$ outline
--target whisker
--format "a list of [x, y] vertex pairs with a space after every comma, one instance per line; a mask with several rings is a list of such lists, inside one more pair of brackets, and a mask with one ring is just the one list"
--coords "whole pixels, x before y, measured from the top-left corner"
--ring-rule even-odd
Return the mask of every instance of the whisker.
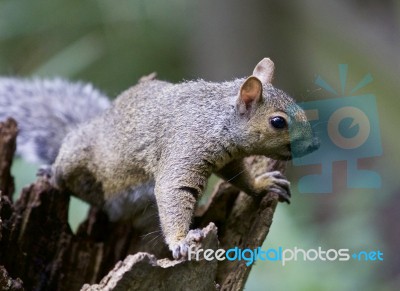
[[160, 230], [156, 230], [151, 232], [150, 232], [141, 236], [141, 238], [145, 238], [150, 235], [157, 233], [160, 233]]
[[245, 172], [245, 169], [241, 171], [237, 174], [225, 182], [230, 182], [231, 181], [237, 177], [244, 172]]
[[158, 239], [159, 237], [160, 239], [161, 235], [158, 235], [156, 236], [147, 243], [149, 244], [153, 244], [151, 245], [153, 248], [159, 243]]
[[313, 128], [319, 125], [326, 123], [328, 123], [328, 121], [324, 121], [322, 122], [322, 121], [315, 124], [312, 126]]

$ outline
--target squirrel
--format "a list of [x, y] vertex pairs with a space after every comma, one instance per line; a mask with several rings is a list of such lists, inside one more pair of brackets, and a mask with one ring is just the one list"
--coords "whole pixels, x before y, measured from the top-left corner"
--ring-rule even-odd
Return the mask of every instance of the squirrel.
[[302, 156], [317, 149], [319, 144], [303, 110], [284, 92], [272, 86], [274, 63], [268, 58], [264, 58], [256, 66], [251, 76], [220, 83], [207, 82], [203, 80], [187, 81], [175, 84], [158, 80], [153, 75], [143, 78], [134, 86], [120, 94], [111, 104], [106, 97], [90, 85], [79, 83], [75, 84], [62, 80], [22, 80], [10, 78], [0, 78], [0, 119], [10, 116], [15, 118], [20, 125], [20, 133], [17, 152], [31, 160], [46, 162], [52, 166], [43, 170], [54, 187], [67, 190], [93, 205], [103, 205], [112, 219], [119, 219], [127, 215], [127, 201], [139, 209], [145, 200], [155, 199], [163, 236], [175, 259], [187, 257], [190, 241], [202, 239], [201, 230], [189, 230], [196, 203], [203, 192], [210, 174], [214, 173], [250, 195], [261, 195], [272, 189], [281, 196], [279, 200], [289, 202], [290, 194], [290, 182], [278, 171], [266, 173], [253, 178], [242, 162], [245, 157], [253, 155], [263, 155], [274, 159], [288, 160], [294, 156]]

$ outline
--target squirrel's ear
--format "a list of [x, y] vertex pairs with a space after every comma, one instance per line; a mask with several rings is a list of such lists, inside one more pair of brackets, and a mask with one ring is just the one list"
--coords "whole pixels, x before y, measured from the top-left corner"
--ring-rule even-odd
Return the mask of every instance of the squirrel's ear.
[[239, 96], [238, 105], [239, 111], [241, 114], [245, 114], [247, 112], [251, 109], [253, 105], [260, 101], [262, 94], [262, 86], [261, 82], [258, 78], [254, 76], [250, 76], [250, 77], [246, 79], [244, 83], [241, 86]]
[[253, 76], [257, 77], [261, 82], [263, 84], [268, 84], [272, 82], [274, 71], [274, 63], [268, 58], [264, 58], [257, 64], [253, 72]]

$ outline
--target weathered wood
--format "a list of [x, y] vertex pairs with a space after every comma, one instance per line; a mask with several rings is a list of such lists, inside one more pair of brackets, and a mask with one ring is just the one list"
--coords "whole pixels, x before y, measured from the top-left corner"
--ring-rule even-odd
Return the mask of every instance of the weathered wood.
[[[193, 260], [189, 261], [180, 261], [165, 259], [157, 260], [155, 256], [145, 253], [140, 252], [133, 255], [128, 256], [123, 262], [119, 262], [109, 274], [101, 280], [100, 284], [90, 285], [84, 285], [81, 291], [114, 290], [152, 290], [156, 291], [169, 290], [203, 290], [205, 291], [216, 290], [215, 280], [215, 276], [217, 269], [217, 261], [204, 261], [206, 260], [197, 261]], [[203, 229], [205, 236], [202, 242], [202, 248], [211, 249], [216, 250], [218, 245], [217, 232], [215, 225], [211, 223], [207, 227]]]
[[25, 289], [22, 286], [22, 282], [19, 278], [15, 279], [12, 279], [8, 274], [8, 273], [4, 267], [5, 266], [0, 266], [0, 284], [1, 290], [17, 291], [21, 291]]
[[[207, 208], [200, 213], [205, 221], [215, 221], [219, 229], [219, 233], [220, 247], [226, 250], [235, 247], [242, 249], [248, 248], [253, 250], [262, 245], [269, 231], [273, 219], [273, 215], [278, 202], [278, 195], [274, 193], [269, 193], [265, 196], [255, 198], [237, 190], [233, 186], [226, 182], [220, 182]], [[246, 266], [246, 261], [226, 261], [219, 262], [216, 280], [220, 285], [222, 290], [242, 290], [253, 265]], [[269, 159], [265, 157], [258, 156], [256, 157], [250, 157], [246, 159], [248, 166], [252, 171], [252, 175], [255, 177], [269, 171], [279, 170], [284, 172], [286, 163]]]
[[0, 122], [0, 185], [0, 191], [3, 195], [7, 196], [11, 199], [15, 189], [14, 184], [14, 180], [11, 174], [11, 167], [14, 154], [16, 147], [16, 139], [18, 130], [16, 121], [12, 118], [8, 118], [5, 122]]

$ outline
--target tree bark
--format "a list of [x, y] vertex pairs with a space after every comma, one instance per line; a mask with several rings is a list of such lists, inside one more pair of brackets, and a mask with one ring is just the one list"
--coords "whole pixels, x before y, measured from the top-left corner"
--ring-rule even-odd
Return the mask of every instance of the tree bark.
[[9, 119], [5, 122], [0, 122], [0, 185], [0, 192], [11, 199], [14, 191], [14, 181], [11, 175], [11, 168], [13, 156], [16, 149], [16, 138], [18, 130], [17, 128], [17, 124], [14, 119]]
[[[40, 178], [33, 184], [25, 188], [17, 201], [13, 203], [11, 197], [13, 190], [13, 180], [10, 174], [11, 161], [15, 150], [16, 124], [12, 119], [0, 124], [0, 187], [1, 191], [0, 210], [0, 287], [5, 290], [76, 290], [243, 290], [246, 281], [252, 266], [246, 266], [246, 261], [173, 260], [160, 235], [157, 218], [144, 229], [135, 229], [127, 222], [110, 222], [105, 213], [95, 207], [91, 208], [86, 219], [80, 226], [76, 234], [71, 231], [68, 221], [69, 195], [52, 188], [46, 179]], [[203, 228], [204, 238], [196, 247], [204, 249], [228, 249], [233, 247], [254, 249], [260, 246], [267, 236], [278, 201], [278, 194], [270, 193], [262, 197], [254, 198], [242, 193], [227, 182], [219, 181], [207, 204], [197, 209], [192, 228]], [[284, 163], [257, 156], [248, 158], [247, 161], [256, 175], [277, 169], [283, 171], [285, 167]]]

